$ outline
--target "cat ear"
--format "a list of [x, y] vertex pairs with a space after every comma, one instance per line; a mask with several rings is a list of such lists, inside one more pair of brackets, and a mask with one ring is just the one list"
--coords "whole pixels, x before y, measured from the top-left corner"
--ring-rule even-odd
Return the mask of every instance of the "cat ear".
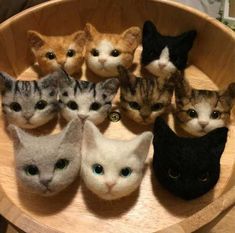
[[37, 50], [45, 44], [45, 41], [43, 35], [42, 35], [39, 33], [35, 31], [31, 30], [30, 29], [27, 33], [28, 40], [29, 44], [33, 51]]
[[111, 78], [106, 80], [102, 82], [101, 81], [102, 89], [103, 89], [105, 94], [106, 94], [112, 98], [115, 96], [118, 90], [120, 83], [118, 79], [116, 78]]
[[83, 48], [85, 46], [86, 40], [86, 34], [85, 32], [80, 30], [80, 31], [75, 32], [73, 35], [73, 39], [78, 46]]
[[7, 90], [11, 90], [14, 82], [15, 82], [15, 79], [8, 74], [4, 72], [0, 72], [0, 90], [1, 92]]
[[70, 77], [68, 73], [63, 69], [58, 69], [58, 70], [52, 73], [52, 75], [55, 79], [56, 81], [57, 79], [57, 83], [60, 89], [61, 88], [62, 88], [66, 86], [71, 86], [73, 84], [74, 80], [72, 77]]
[[74, 118], [76, 119], [71, 120], [59, 135], [60, 135], [60, 137], [61, 145], [66, 144], [72, 144], [77, 145], [79, 143], [81, 145], [80, 141], [81, 143], [82, 137], [82, 123], [80, 119], [78, 118]]
[[130, 28], [124, 31], [121, 36], [126, 43], [128, 47], [129, 48], [133, 50], [135, 50], [140, 43], [141, 33], [141, 29], [138, 27], [130, 27]]
[[95, 39], [93, 38], [99, 33], [93, 25], [89, 23], [86, 23], [86, 25], [84, 29], [85, 33], [87, 39], [91, 41]]
[[145, 161], [148, 154], [150, 145], [152, 141], [153, 135], [151, 132], [145, 132], [135, 138], [131, 140], [130, 144], [134, 143], [133, 144], [135, 149], [134, 150], [135, 153], [139, 158], [143, 163]]
[[117, 66], [117, 67], [119, 74], [119, 78], [121, 87], [126, 88], [130, 88], [131, 92], [134, 92], [135, 91], [136, 81], [136, 77], [124, 67], [120, 65]]
[[187, 52], [192, 48], [194, 40], [195, 40], [197, 33], [195, 30], [191, 30], [191, 31], [186, 32], [179, 36], [179, 43], [181, 44], [180, 48], [186, 52]]
[[223, 100], [221, 101], [225, 100], [226, 102], [232, 104], [230, 105], [234, 105], [235, 103], [235, 83], [233, 82], [234, 83], [230, 83], [225, 91], [220, 91], [220, 100]]
[[42, 88], [56, 88], [54, 89], [58, 88], [58, 86], [59, 80], [61, 76], [65, 75], [65, 72], [61, 69], [59, 69], [53, 72], [54, 73], [48, 74], [48, 75], [44, 77], [39, 80], [39, 83]]

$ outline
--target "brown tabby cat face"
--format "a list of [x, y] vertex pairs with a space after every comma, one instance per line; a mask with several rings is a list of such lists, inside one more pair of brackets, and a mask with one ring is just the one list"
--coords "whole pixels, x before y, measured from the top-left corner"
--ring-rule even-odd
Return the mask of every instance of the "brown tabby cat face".
[[100, 33], [90, 24], [86, 24], [85, 30], [87, 35], [88, 41], [86, 47], [86, 53], [85, 57], [87, 65], [94, 73], [102, 77], [110, 77], [118, 75], [117, 68], [118, 65], [121, 65], [127, 68], [131, 66], [133, 61], [134, 55], [135, 50], [139, 44], [141, 35], [141, 30], [137, 27], [132, 27], [128, 29], [121, 34], [112, 34]]
[[169, 111], [174, 88], [170, 80], [165, 81], [164, 84], [159, 83], [156, 78], [142, 78], [136, 77], [130, 73], [122, 67], [118, 67], [120, 75], [121, 91], [121, 99], [120, 103], [125, 112], [130, 118], [139, 123], [144, 124], [149, 124], [153, 123], [156, 118], [160, 115]]
[[176, 99], [176, 110], [175, 115], [184, 129], [191, 134], [196, 136], [200, 136], [204, 135], [213, 130], [217, 128], [223, 127], [228, 125], [230, 120], [230, 112], [233, 106], [233, 102], [235, 95], [235, 83], [231, 83], [226, 90], [222, 91], [199, 90], [191, 88], [185, 77], [177, 80], [175, 91]]
[[79, 31], [67, 36], [46, 36], [39, 33], [35, 31], [28, 31], [28, 39], [30, 47], [35, 57], [40, 69], [43, 74], [51, 73], [59, 68], [63, 68], [67, 73], [72, 74], [79, 72], [83, 62], [84, 58], [85, 34], [83, 31]]

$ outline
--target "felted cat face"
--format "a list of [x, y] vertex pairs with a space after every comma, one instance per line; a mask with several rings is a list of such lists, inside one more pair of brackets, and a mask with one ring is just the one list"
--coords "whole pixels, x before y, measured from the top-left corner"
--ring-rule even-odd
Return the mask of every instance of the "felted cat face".
[[163, 119], [157, 118], [155, 123], [154, 132], [154, 138], [153, 142], [154, 148], [153, 165], [154, 173], [161, 184], [172, 193], [184, 199], [192, 199], [200, 196], [212, 189], [217, 182], [220, 174], [220, 158], [223, 152], [227, 138], [227, 133], [228, 129], [224, 127], [214, 130], [203, 137], [193, 138], [188, 138], [178, 137], [168, 126]]
[[47, 74], [57, 70], [59, 68], [63, 69], [70, 74], [78, 73], [81, 67], [84, 60], [84, 54], [85, 39], [85, 35], [84, 31], [78, 31], [70, 35], [66, 36], [47, 36], [43, 35], [38, 32], [34, 31], [28, 31], [28, 39], [30, 47], [35, 57], [40, 69], [43, 74]]
[[12, 125], [9, 128], [13, 138], [15, 155], [16, 173], [17, 177], [21, 183], [31, 191], [41, 195], [53, 195], [64, 189], [75, 180], [80, 169], [81, 155], [80, 157], [82, 128], [81, 123], [79, 119], [73, 119], [59, 134], [46, 136], [37, 137], [30, 135], [19, 128]]
[[6, 119], [8, 122], [16, 125], [22, 128], [35, 128], [45, 124], [56, 116], [58, 112], [59, 108], [57, 100], [57, 95], [58, 91], [57, 84], [57, 76], [56, 72], [52, 74], [42, 78], [39, 80], [29, 81], [17, 80], [14, 78], [3, 72], [0, 72], [0, 87], [2, 94], [2, 109]]
[[98, 124], [104, 121], [112, 107], [112, 100], [116, 94], [119, 87], [119, 82], [117, 78], [113, 78], [97, 83], [93, 83], [86, 81], [76, 80], [69, 76], [65, 73], [63, 73], [60, 78], [59, 84], [60, 86], [60, 99], [61, 113], [64, 118], [68, 121], [74, 118], [88, 119], [97, 124]]
[[122, 141], [109, 139], [105, 138], [91, 122], [85, 121], [82, 148], [82, 161], [81, 172], [83, 180], [88, 188], [102, 199], [111, 200], [120, 198], [128, 195], [138, 188], [141, 182], [143, 175], [144, 162], [147, 156], [152, 137], [151, 132], [146, 132], [129, 141]]
[[145, 21], [143, 28], [142, 42], [143, 48], [142, 53], [141, 62], [146, 69], [151, 73], [157, 76], [162, 77], [168, 77], [172, 74], [177, 70], [182, 70], [186, 67], [187, 63], [188, 53], [191, 48], [192, 48], [193, 42], [196, 36], [196, 31], [189, 31], [177, 36], [164, 36], [159, 33], [156, 28], [154, 24], [150, 21]]
[[87, 35], [88, 41], [86, 47], [86, 55], [85, 57], [88, 68], [92, 70], [96, 74], [102, 77], [111, 77], [117, 75], [117, 65], [122, 65], [128, 69], [132, 64], [135, 50], [139, 44], [140, 40], [141, 32], [139, 27], [132, 27], [124, 31], [121, 35], [113, 34], [99, 33], [91, 24], [87, 23], [85, 30]]
[[231, 83], [226, 90], [220, 91], [200, 90], [191, 88], [187, 80], [183, 77], [178, 76], [178, 78], [176, 81], [175, 91], [176, 101], [176, 109], [175, 114], [176, 118], [180, 123], [181, 127], [191, 134], [197, 136], [201, 136], [217, 128], [221, 127], [228, 126], [230, 119], [230, 112], [232, 108], [234, 103], [235, 93], [235, 83]]
[[164, 113], [168, 112], [171, 105], [171, 100], [173, 93], [174, 87], [173, 83], [171, 79], [165, 80], [163, 84], [159, 82], [157, 78], [148, 77], [144, 78], [136, 77], [125, 69], [125, 68], [120, 66], [118, 67], [121, 86], [121, 92], [120, 103], [125, 112], [130, 118], [139, 123], [145, 124], [149, 124], [153, 123], [156, 117]]

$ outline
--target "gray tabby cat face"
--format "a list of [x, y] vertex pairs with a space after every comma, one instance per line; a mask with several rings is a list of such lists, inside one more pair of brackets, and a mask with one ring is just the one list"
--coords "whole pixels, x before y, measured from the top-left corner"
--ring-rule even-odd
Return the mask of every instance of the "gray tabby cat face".
[[111, 108], [112, 104], [111, 102], [116, 94], [119, 87], [119, 83], [118, 79], [114, 78], [108, 79], [97, 84], [86, 81], [76, 80], [69, 76], [65, 73], [63, 73], [60, 78], [60, 93], [61, 113], [64, 118], [68, 121], [74, 118], [78, 117], [82, 119], [88, 119], [97, 124], [103, 122], [107, 116]]
[[176, 100], [176, 108], [175, 115], [178, 120], [183, 128], [188, 132], [193, 135], [197, 136], [201, 136], [206, 134], [211, 131], [217, 128], [223, 127], [228, 125], [230, 121], [230, 112], [234, 104], [235, 92], [235, 83], [231, 83], [226, 90], [220, 91], [200, 90], [191, 88], [189, 84], [186, 79], [182, 76], [178, 75], [176, 82], [175, 92]]
[[47, 76], [39, 80], [29, 81], [16, 80], [7, 74], [1, 71], [0, 76], [0, 87], [2, 94], [2, 109], [8, 122], [16, 125], [22, 128], [35, 128], [42, 125], [46, 123], [56, 116], [58, 111], [57, 94], [57, 88], [56, 73]]
[[58, 134], [46, 136], [36, 137], [28, 134], [16, 126], [10, 125], [9, 129], [13, 138], [15, 155], [16, 173], [17, 177], [21, 183], [23, 185], [33, 192], [42, 195], [54, 195], [65, 188], [74, 181], [78, 174], [80, 167], [80, 159], [81, 139], [82, 129], [80, 119], [75, 119], [70, 122], [64, 130]]
[[171, 106], [171, 100], [173, 93], [174, 86], [171, 79], [164, 81], [159, 82], [158, 79], [149, 77], [150, 78], [142, 78], [136, 77], [125, 69], [124, 67], [120, 66], [118, 68], [120, 76], [121, 90], [121, 106], [125, 111], [125, 112], [130, 118], [139, 123], [146, 124], [152, 124], [157, 117], [162, 114], [169, 111], [169, 107]]

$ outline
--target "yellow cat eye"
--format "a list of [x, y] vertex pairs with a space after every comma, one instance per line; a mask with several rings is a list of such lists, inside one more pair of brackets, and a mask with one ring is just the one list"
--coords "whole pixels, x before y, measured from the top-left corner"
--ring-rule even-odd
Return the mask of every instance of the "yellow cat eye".
[[55, 59], [56, 57], [56, 55], [52, 52], [47, 52], [46, 55], [47, 58], [51, 60]]

